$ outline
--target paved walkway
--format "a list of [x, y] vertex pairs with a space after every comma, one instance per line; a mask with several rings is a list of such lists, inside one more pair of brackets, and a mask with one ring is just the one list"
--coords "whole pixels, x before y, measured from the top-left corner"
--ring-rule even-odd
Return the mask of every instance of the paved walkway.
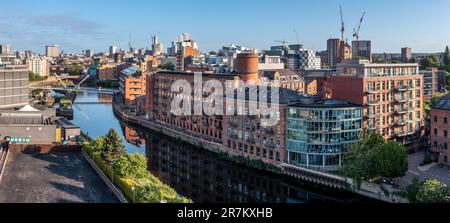
[[406, 176], [396, 180], [400, 187], [404, 188], [410, 184], [412, 179], [416, 176], [421, 180], [424, 180], [433, 178], [438, 180], [450, 186], [450, 168], [448, 167], [437, 165], [432, 165], [421, 167], [420, 168], [420, 164], [423, 160], [424, 156], [424, 151], [420, 151], [409, 155], [408, 160], [409, 158], [409, 168]]
[[0, 184], [0, 203], [115, 203], [119, 201], [95, 172], [86, 160], [82, 157], [81, 153], [62, 153], [46, 155], [35, 154], [11, 153], [5, 170], [5, 174]]

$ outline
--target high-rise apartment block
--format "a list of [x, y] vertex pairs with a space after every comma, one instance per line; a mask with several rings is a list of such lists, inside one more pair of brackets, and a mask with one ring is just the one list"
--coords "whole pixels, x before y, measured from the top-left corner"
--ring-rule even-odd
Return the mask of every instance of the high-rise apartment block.
[[50, 68], [48, 58], [44, 57], [30, 57], [26, 59], [26, 65], [28, 68], [28, 70], [36, 75], [38, 75], [42, 77], [47, 77], [49, 76]]
[[338, 63], [342, 63], [343, 61], [348, 60], [352, 58], [352, 49], [350, 45], [344, 41], [339, 39], [328, 39], [327, 43], [328, 63], [331, 68], [334, 68]]
[[371, 42], [370, 40], [356, 40], [352, 42], [352, 55], [353, 59], [363, 59], [367, 60], [372, 61], [372, 57]]
[[401, 49], [401, 56], [402, 62], [407, 63], [409, 63], [412, 58], [412, 52], [411, 48], [405, 47]]
[[58, 57], [60, 54], [60, 46], [58, 45], [48, 45], [50, 46], [46, 46], [46, 56], [49, 57]]
[[118, 47], [116, 46], [109, 46], [109, 55], [112, 59], [117, 52]]
[[422, 89], [423, 79], [419, 72], [419, 65], [414, 63], [394, 64], [374, 64], [367, 60], [352, 60], [337, 65], [336, 75], [331, 77], [332, 95], [333, 99], [346, 101], [363, 106], [363, 111], [364, 123], [363, 127], [368, 130], [381, 134], [384, 138], [395, 140], [406, 145], [410, 145], [421, 137], [421, 133], [423, 124], [423, 94]]
[[420, 73], [423, 77], [423, 91], [424, 99], [426, 100], [431, 99], [434, 94], [438, 93], [442, 93], [446, 91], [446, 78], [445, 71], [441, 70], [437, 70], [439, 69], [435, 67], [430, 67], [425, 70], [421, 70], [419, 71]]

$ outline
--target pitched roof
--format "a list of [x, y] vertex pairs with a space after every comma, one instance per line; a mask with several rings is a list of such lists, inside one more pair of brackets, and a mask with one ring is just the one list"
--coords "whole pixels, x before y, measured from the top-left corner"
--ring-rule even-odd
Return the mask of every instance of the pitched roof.
[[450, 94], [446, 94], [448, 95], [443, 96], [437, 101], [432, 105], [433, 110], [434, 109], [449, 110], [450, 110]]

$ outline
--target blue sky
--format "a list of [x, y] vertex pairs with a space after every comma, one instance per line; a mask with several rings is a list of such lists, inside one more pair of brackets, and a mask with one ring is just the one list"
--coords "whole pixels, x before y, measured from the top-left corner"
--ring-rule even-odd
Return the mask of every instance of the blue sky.
[[361, 28], [360, 39], [371, 39], [374, 52], [400, 52], [400, 48], [404, 46], [412, 47], [414, 52], [433, 52], [442, 51], [446, 45], [450, 43], [450, 1], [446, 0], [279, 0], [246, 0], [166, 0], [162, 1], [144, 0], [19, 0], [2, 2], [0, 12], [0, 43], [11, 43], [15, 50], [31, 50], [43, 53], [45, 44], [60, 44], [65, 52], [80, 52], [84, 49], [93, 49], [97, 52], [107, 50], [108, 46], [113, 44], [125, 49], [131, 34], [137, 48], [150, 46], [150, 36], [154, 33], [158, 33], [161, 41], [167, 46], [183, 32], [189, 32], [192, 38], [197, 40], [202, 51], [217, 50], [222, 46], [233, 43], [250, 47], [265, 48], [275, 44], [274, 40], [287, 40], [291, 43], [298, 43], [294, 28], [307, 49], [322, 50], [326, 48], [326, 40], [331, 37], [340, 37], [340, 27], [339, 4], [343, 5], [348, 40], [352, 40], [351, 30], [356, 26], [363, 11], [366, 11], [366, 18]]

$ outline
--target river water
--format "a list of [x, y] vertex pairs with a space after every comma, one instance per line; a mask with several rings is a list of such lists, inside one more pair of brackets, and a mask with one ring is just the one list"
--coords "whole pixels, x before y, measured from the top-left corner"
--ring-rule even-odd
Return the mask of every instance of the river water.
[[110, 128], [117, 129], [129, 153], [140, 153], [146, 155], [149, 161], [148, 166], [150, 171], [165, 183], [171, 186], [181, 195], [191, 198], [194, 202], [205, 203], [263, 203], [267, 202], [274, 203], [332, 203], [373, 202], [372, 200], [344, 191], [334, 190], [311, 184], [294, 179], [251, 168], [218, 158], [216, 154], [195, 147], [160, 134], [121, 122], [114, 116], [111, 103], [113, 96], [87, 92], [79, 93], [74, 105], [74, 118], [73, 122], [80, 126], [83, 131], [92, 137], [98, 137], [106, 134]]

